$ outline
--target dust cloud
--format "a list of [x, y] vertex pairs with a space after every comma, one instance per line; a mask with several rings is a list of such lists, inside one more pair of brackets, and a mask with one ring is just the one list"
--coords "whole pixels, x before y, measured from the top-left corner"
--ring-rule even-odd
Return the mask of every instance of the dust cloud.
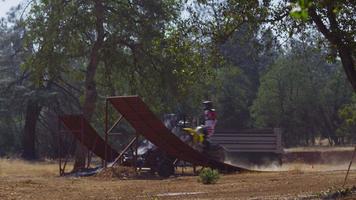
[[[243, 161], [239, 161], [235, 159], [231, 160], [227, 158], [224, 162], [232, 165], [241, 167], [252, 171], [269, 172], [279, 172], [283, 171], [302, 172], [316, 172], [339, 171], [346, 171], [348, 168], [350, 163], [348, 162], [335, 162], [331, 161], [326, 163], [314, 163], [316, 164], [297, 162], [292, 162], [284, 163], [281, 165], [275, 162], [271, 162], [266, 164], [253, 164]], [[351, 166], [350, 170], [356, 170], [356, 162], [354, 161]]]

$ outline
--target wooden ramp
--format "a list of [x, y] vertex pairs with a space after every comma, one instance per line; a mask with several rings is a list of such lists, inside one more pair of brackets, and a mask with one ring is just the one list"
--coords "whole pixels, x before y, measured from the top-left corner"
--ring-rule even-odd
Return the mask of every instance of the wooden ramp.
[[91, 151], [96, 155], [102, 159], [105, 160], [106, 156], [104, 155], [107, 155], [107, 161], [110, 162], [114, 160], [119, 154], [113, 149], [108, 145], [107, 144], [107, 149], [105, 149], [105, 142], [95, 130], [82, 115], [64, 115], [59, 117], [60, 120], [64, 125], [75, 137], [78, 140]]
[[139, 96], [121, 96], [117, 97], [109, 97], [108, 100], [113, 106], [132, 126], [137, 132], [139, 134], [143, 135], [146, 139], [150, 141], [162, 150], [168, 154], [181, 160], [189, 162], [193, 164], [215, 168], [226, 171], [244, 171], [248, 169], [246, 169], [221, 162], [214, 160], [199, 152], [195, 150], [190, 146], [182, 141], [167, 129], [161, 121], [152, 113], [148, 107], [142, 100]]

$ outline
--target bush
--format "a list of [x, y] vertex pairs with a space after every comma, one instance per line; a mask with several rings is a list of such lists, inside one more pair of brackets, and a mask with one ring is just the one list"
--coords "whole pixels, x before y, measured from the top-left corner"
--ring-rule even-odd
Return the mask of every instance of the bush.
[[206, 168], [200, 171], [202, 172], [199, 173], [199, 177], [198, 181], [203, 183], [204, 184], [213, 184], [217, 182], [219, 178], [219, 172], [216, 170], [214, 170], [210, 168]]

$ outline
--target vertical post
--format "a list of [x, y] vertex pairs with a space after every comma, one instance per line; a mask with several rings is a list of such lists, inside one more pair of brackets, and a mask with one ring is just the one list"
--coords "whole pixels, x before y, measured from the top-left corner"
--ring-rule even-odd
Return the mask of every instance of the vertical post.
[[90, 153], [92, 149], [88, 151], [87, 152], [87, 168], [89, 168], [91, 163], [91, 153]]
[[342, 186], [343, 188], [345, 186], [349, 172], [354, 158], [356, 150], [356, 146], [355, 145], [351, 160], [350, 161], [346, 175], [344, 179], [344, 182]]
[[[80, 136], [81, 134], [80, 138], [81, 136], [81, 141], [84, 145], [84, 115], [81, 119]], [[81, 148], [83, 148], [84, 151], [87, 150], [86, 147], [85, 148], [83, 144]], [[85, 161], [86, 163], [86, 159], [85, 157]], [[85, 167], [85, 164], [84, 165]]]
[[137, 174], [137, 167], [138, 153], [138, 135], [136, 131], [135, 135], [136, 133], [135, 140], [135, 149], [134, 147], [135, 151], [134, 162], [135, 171]]
[[185, 161], [183, 161], [183, 163], [181, 167], [182, 167], [182, 175], [184, 175], [184, 169]]
[[107, 154], [108, 138], [108, 100], [106, 97], [105, 108], [105, 155], [104, 166], [106, 169], [107, 165], [108, 156]]
[[59, 176], [62, 176], [62, 170], [61, 165], [62, 167], [61, 151], [61, 134], [60, 119], [58, 115], [57, 121], [58, 141], [58, 151], [59, 167]]
[[281, 153], [283, 152], [282, 143], [282, 132], [281, 128], [275, 128], [273, 129], [274, 133], [275, 135], [276, 133], [276, 141], [277, 139], [276, 143], [277, 145], [275, 151], [276, 149], [276, 153]]

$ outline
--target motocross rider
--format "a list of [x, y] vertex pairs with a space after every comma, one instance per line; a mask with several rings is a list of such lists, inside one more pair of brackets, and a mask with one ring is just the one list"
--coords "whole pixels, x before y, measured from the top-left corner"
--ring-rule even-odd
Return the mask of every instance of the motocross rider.
[[204, 108], [204, 127], [203, 131], [204, 135], [204, 141], [203, 143], [206, 148], [209, 148], [210, 146], [209, 138], [214, 134], [215, 128], [217, 121], [217, 117], [215, 109], [213, 109], [213, 105], [211, 101], [205, 101], [203, 102]]

